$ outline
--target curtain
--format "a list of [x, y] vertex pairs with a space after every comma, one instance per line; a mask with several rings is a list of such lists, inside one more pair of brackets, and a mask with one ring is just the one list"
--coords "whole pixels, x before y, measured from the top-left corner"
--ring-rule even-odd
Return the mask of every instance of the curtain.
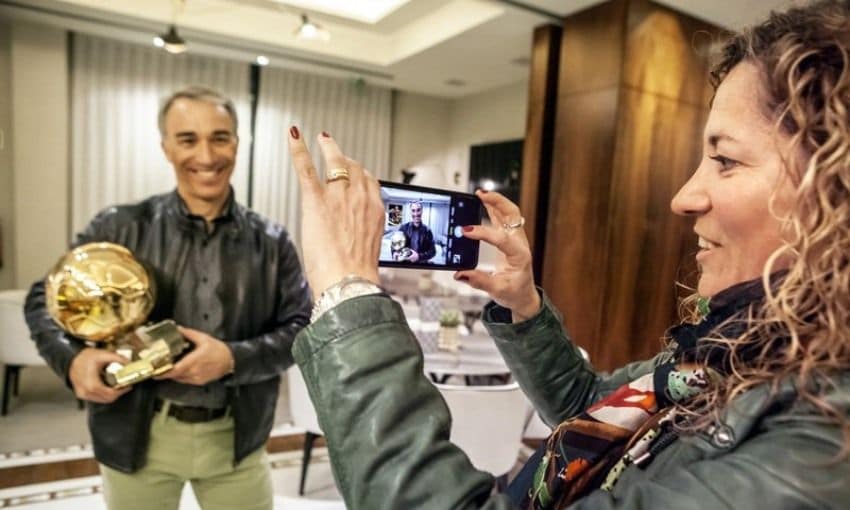
[[300, 241], [299, 209], [300, 205], [297, 178], [292, 170], [287, 141], [289, 127], [296, 124], [307, 142], [317, 168], [323, 179], [325, 168], [315, 136], [324, 130], [333, 136], [345, 154], [359, 162], [377, 178], [389, 176], [391, 129], [391, 90], [367, 85], [361, 80], [347, 80], [308, 74], [281, 69], [263, 68], [256, 117], [252, 195], [253, 208], [258, 212], [283, 224], [296, 242]]
[[72, 46], [71, 73], [71, 224], [73, 231], [78, 231], [86, 225], [96, 212], [109, 205], [137, 201], [150, 195], [174, 189], [176, 183], [171, 166], [162, 154], [157, 123], [157, 114], [161, 100], [174, 91], [188, 85], [200, 85], [217, 90], [234, 101], [239, 119], [240, 146], [232, 182], [237, 200], [246, 204], [250, 139], [250, 68], [249, 64], [189, 54], [173, 55], [154, 48], [74, 33]]

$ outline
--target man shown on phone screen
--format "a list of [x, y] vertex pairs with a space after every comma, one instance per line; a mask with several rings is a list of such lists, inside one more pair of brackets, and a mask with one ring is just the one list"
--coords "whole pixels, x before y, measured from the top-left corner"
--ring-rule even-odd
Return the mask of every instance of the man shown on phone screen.
[[430, 229], [422, 223], [422, 216], [423, 208], [422, 203], [418, 201], [414, 201], [409, 204], [412, 221], [402, 225], [399, 229], [404, 234], [407, 239], [407, 246], [413, 251], [407, 260], [408, 262], [425, 262], [433, 258], [436, 252], [433, 235]]

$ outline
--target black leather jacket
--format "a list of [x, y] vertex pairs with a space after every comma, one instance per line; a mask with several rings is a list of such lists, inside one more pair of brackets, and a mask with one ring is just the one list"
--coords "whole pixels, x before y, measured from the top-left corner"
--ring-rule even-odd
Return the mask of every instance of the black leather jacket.
[[[226, 342], [231, 349], [235, 360], [235, 373], [224, 378], [235, 423], [234, 461], [238, 462], [264, 444], [272, 428], [279, 385], [279, 374], [293, 363], [291, 349], [295, 335], [308, 323], [311, 304], [310, 293], [294, 247], [284, 229], [235, 202], [232, 197], [208, 234], [202, 218], [189, 215], [177, 192], [155, 196], [135, 204], [108, 208], [97, 215], [75, 241], [74, 246], [93, 241], [108, 241], [124, 245], [153, 272], [157, 287], [157, 303], [148, 320], [155, 321], [172, 318], [182, 325], [206, 331]], [[155, 380], [148, 380], [138, 384], [129, 392], [110, 404], [88, 403], [88, 421], [96, 458], [102, 463], [124, 472], [132, 472], [144, 466], [154, 405]], [[39, 351], [54, 371], [67, 380], [71, 360], [85, 345], [77, 339], [64, 333], [49, 316], [45, 306], [44, 283], [39, 281], [32, 286], [25, 305], [26, 319]], [[192, 299], [200, 290], [181, 281], [189, 262], [187, 258], [193, 243], [210, 243], [215, 250], [218, 267], [210, 267], [208, 271], [217, 273], [218, 284], [207, 292], [214, 292], [225, 313], [217, 336], [201, 322], [202, 313], [185, 311], [188, 307], [177, 307], [178, 300]]]

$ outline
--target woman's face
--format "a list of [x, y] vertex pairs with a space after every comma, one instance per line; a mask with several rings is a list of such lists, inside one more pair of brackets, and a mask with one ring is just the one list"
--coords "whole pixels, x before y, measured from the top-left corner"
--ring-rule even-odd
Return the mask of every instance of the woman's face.
[[[789, 137], [775, 133], [773, 121], [765, 116], [762, 109], [761, 76], [756, 66], [744, 61], [732, 69], [717, 90], [704, 133], [702, 160], [693, 175], [672, 200], [671, 207], [676, 214], [695, 216], [695, 231], [699, 237], [696, 259], [701, 271], [697, 290], [700, 295], [709, 297], [737, 283], [759, 277], [770, 255], [783, 244], [782, 219], [793, 204], [793, 186], [786, 173], [783, 157], [788, 157]], [[773, 268], [780, 269], [785, 264], [780, 259]], [[773, 196], [772, 211], [769, 205]]]

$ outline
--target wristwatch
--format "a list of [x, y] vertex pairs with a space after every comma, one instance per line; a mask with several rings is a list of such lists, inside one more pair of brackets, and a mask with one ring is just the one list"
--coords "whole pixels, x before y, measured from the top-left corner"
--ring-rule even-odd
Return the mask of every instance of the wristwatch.
[[356, 297], [374, 294], [379, 294], [384, 292], [382, 288], [371, 281], [362, 277], [353, 274], [347, 276], [338, 282], [325, 289], [316, 301], [313, 307], [311, 317], [311, 323], [316, 321], [322, 314], [346, 300]]

